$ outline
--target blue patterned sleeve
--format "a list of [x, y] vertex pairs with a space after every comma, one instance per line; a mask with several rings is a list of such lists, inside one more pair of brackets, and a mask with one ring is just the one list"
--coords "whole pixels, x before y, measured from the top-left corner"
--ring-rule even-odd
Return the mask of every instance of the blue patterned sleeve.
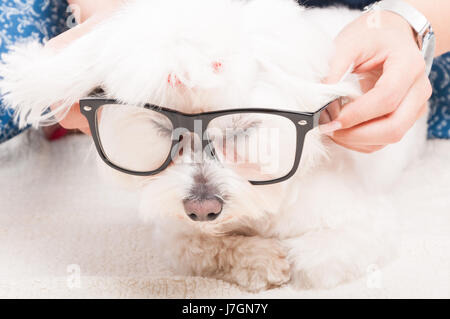
[[433, 87], [433, 94], [430, 100], [430, 114], [428, 124], [429, 124], [428, 133], [428, 138], [443, 138], [450, 139], [450, 52], [434, 60], [435, 61], [430, 75], [430, 79]]
[[323, 7], [339, 5], [344, 5], [351, 8], [356, 9], [362, 9], [366, 6], [377, 1], [378, 0], [298, 0], [299, 3], [306, 6], [317, 7]]
[[[26, 39], [30, 39], [42, 41], [47, 40], [57, 35], [66, 29], [67, 9], [67, 1], [63, 0], [0, 0], [0, 55], [7, 52], [8, 48], [16, 42]], [[0, 99], [0, 143], [1, 143], [13, 137], [21, 132], [13, 120], [13, 112], [2, 105], [1, 96]]]

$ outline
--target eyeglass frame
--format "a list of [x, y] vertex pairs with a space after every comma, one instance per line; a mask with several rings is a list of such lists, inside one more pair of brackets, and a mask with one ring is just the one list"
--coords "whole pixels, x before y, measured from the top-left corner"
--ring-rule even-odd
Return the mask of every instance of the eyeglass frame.
[[[197, 113], [184, 113], [170, 108], [162, 107], [152, 104], [145, 104], [142, 107], [164, 115], [171, 121], [174, 131], [178, 128], [182, 128], [194, 133], [194, 123], [198, 120], [202, 120], [202, 135], [204, 135], [206, 129], [211, 121], [218, 117], [228, 115], [246, 113], [255, 113], [277, 115], [291, 120], [296, 128], [297, 140], [296, 153], [292, 169], [285, 176], [267, 181], [248, 181], [253, 185], [267, 185], [282, 182], [290, 178], [297, 172], [300, 162], [306, 135], [309, 131], [318, 126], [321, 112], [327, 108], [334, 100], [319, 108], [316, 112], [300, 112], [276, 109], [258, 108], [239, 108]], [[112, 168], [127, 174], [137, 176], [150, 176], [158, 174], [165, 170], [173, 161], [171, 154], [173, 153], [169, 152], [168, 157], [158, 169], [145, 172], [132, 171], [119, 166], [110, 161], [103, 148], [99, 137], [97, 115], [99, 109], [105, 105], [125, 105], [114, 99], [108, 99], [95, 97], [84, 98], [79, 100], [81, 114], [87, 119], [92, 137], [97, 151], [103, 161]], [[202, 142], [202, 150], [209, 146], [212, 147], [209, 138], [205, 139], [201, 138]], [[171, 151], [176, 147], [175, 155], [179, 150], [179, 141], [172, 139]]]

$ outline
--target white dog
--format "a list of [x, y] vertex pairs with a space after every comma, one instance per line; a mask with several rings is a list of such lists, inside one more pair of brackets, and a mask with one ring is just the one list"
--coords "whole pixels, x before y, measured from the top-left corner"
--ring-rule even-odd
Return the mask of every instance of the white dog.
[[[327, 74], [329, 58], [333, 52], [333, 39], [342, 28], [362, 13], [341, 8], [307, 10], [292, 0], [256, 0], [244, 1], [222, 0], [131, 0], [116, 14], [90, 33], [59, 52], [53, 52], [35, 43], [20, 45], [3, 58], [6, 63], [0, 67], [0, 88], [4, 95], [4, 101], [16, 110], [22, 125], [51, 120], [56, 113], [63, 114], [74, 103], [100, 87], [105, 97], [119, 101], [128, 107], [103, 108], [98, 130], [110, 160], [144, 171], [165, 157], [169, 149], [161, 137], [168, 125], [142, 116], [145, 109], [134, 107], [149, 103], [189, 114], [235, 108], [272, 108], [302, 112], [314, 112], [337, 96], [353, 97], [360, 94], [358, 80], [351, 76], [332, 86], [320, 83]], [[254, 292], [290, 282], [297, 287], [330, 287], [361, 276], [374, 264], [380, 266], [392, 258], [396, 243], [394, 213], [383, 197], [411, 160], [417, 157], [424, 144], [426, 127], [423, 118], [401, 142], [372, 155], [353, 153], [334, 144], [316, 128], [310, 131], [306, 137], [300, 165], [294, 176], [282, 182], [268, 185], [251, 185], [246, 170], [223, 164], [219, 158], [205, 158], [198, 162], [178, 151], [172, 158], [172, 164], [157, 175], [133, 177], [103, 165], [107, 176], [119, 176], [122, 183], [129, 182], [142, 190], [141, 214], [153, 227], [153, 243], [177, 274], [208, 276], [232, 282]], [[283, 166], [296, 142], [294, 134], [294, 144], [287, 142], [279, 147], [277, 166]], [[246, 131], [245, 116], [228, 118], [227, 126]], [[258, 121], [258, 126], [276, 126], [276, 120]], [[226, 146], [215, 150], [217, 157], [231, 151]], [[59, 104], [58, 111], [46, 112], [47, 106]], [[185, 153], [192, 147], [184, 140]], [[152, 132], [158, 124], [159, 134]], [[219, 120], [215, 126], [221, 128]]]

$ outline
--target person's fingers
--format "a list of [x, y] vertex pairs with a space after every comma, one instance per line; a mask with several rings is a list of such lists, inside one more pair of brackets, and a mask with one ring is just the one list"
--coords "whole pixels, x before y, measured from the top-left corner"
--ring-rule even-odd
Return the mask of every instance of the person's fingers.
[[341, 106], [339, 98], [331, 103], [330, 104], [326, 109], [329, 114], [331, 120], [335, 120], [339, 115], [341, 110]]
[[[340, 81], [347, 71], [349, 71], [353, 66], [359, 55], [359, 51], [358, 47], [354, 46], [348, 46], [345, 42], [347, 40], [342, 40], [339, 36], [336, 40], [336, 50], [334, 54], [329, 62], [329, 69], [327, 77], [323, 81], [323, 83], [330, 84], [336, 83]], [[345, 37], [342, 38], [346, 39]]]
[[428, 110], [429, 106], [428, 103], [425, 103], [422, 107], [422, 108], [419, 113], [418, 118], [420, 118], [426, 114]]
[[[84, 22], [69, 30], [53, 38], [46, 43], [46, 47], [57, 52], [67, 46], [74, 41], [80, 38], [94, 29], [97, 25], [99, 23], [110, 15], [113, 7], [112, 7], [92, 16]], [[85, 117], [81, 114], [79, 104], [74, 104], [69, 110], [64, 118], [58, 122], [66, 129], [78, 129], [84, 133], [89, 135], [91, 134], [88, 123]], [[54, 105], [50, 107], [55, 110], [59, 105]]]
[[128, 0], [94, 0], [96, 1], [88, 0], [68, 0], [68, 3], [73, 6], [76, 6], [75, 9], [79, 10], [78, 14], [80, 15], [78, 17], [82, 23], [89, 18], [96, 14], [110, 10], [113, 10], [127, 1]]
[[84, 22], [70, 29], [51, 39], [47, 42], [45, 46], [55, 51], [61, 50], [63, 48], [67, 46], [74, 41], [80, 38], [89, 32], [100, 22], [105, 19], [108, 13], [101, 14], [97, 14], [88, 19]]
[[81, 132], [85, 134], [90, 136], [92, 135], [90, 130], [89, 126], [85, 127], [78, 128]]
[[[78, 129], [84, 133], [88, 135], [91, 135], [89, 124], [87, 120], [81, 113], [79, 103], [77, 103], [73, 105], [72, 106], [65, 117], [59, 120], [60, 125], [66, 129]], [[55, 105], [51, 107], [53, 110], [57, 109], [58, 105]]]
[[364, 153], [369, 154], [380, 150], [386, 147], [388, 145], [355, 145], [347, 144], [336, 141], [334, 142], [339, 145], [348, 149], [362, 153]]
[[326, 109], [322, 111], [319, 119], [319, 123], [320, 125], [324, 125], [330, 122], [331, 122], [338, 117], [339, 113], [340, 113], [341, 105], [339, 100], [334, 100], [336, 101], [331, 102]]
[[[335, 53], [329, 62], [329, 71], [327, 77], [321, 81], [326, 84], [333, 84], [339, 82], [350, 69], [352, 69], [359, 54], [358, 48], [349, 46], [346, 43], [346, 37], [338, 37], [336, 40], [336, 51]], [[322, 113], [319, 122], [322, 133], [326, 133], [334, 131], [342, 127], [341, 123], [338, 123], [334, 121], [340, 113], [341, 109], [339, 101], [333, 101]]]
[[425, 70], [425, 63], [418, 50], [416, 56], [407, 59], [398, 54], [389, 56], [383, 66], [383, 73], [374, 87], [365, 94], [345, 106], [337, 119], [341, 124], [343, 128], [349, 128], [359, 124], [391, 113], [395, 111], [418, 77], [424, 74]]
[[349, 145], [381, 145], [394, 143], [398, 142], [413, 125], [420, 116], [424, 114], [427, 106], [426, 102], [431, 95], [432, 91], [431, 85], [426, 75], [423, 75], [414, 85], [408, 93], [396, 111], [388, 115], [354, 127], [337, 131], [332, 134], [332, 139], [337, 142]]
[[319, 123], [321, 125], [323, 125], [332, 121], [330, 116], [328, 112], [326, 110], [324, 111], [320, 114]]
[[[94, 17], [81, 24], [63, 33], [47, 42], [46, 47], [56, 51], [63, 49], [63, 48], [90, 31], [100, 20]], [[70, 109], [67, 114], [64, 118], [59, 120], [61, 126], [66, 129], [78, 129], [84, 133], [90, 135], [90, 131], [88, 123], [85, 117], [80, 112], [79, 104], [74, 104]], [[53, 110], [57, 109], [58, 104], [51, 106]]]

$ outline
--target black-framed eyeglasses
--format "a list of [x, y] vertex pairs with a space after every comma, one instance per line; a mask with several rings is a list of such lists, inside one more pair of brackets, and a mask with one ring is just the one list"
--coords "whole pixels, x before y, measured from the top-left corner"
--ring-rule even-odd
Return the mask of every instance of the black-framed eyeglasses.
[[318, 125], [321, 113], [329, 104], [314, 112], [304, 112], [259, 108], [250, 108], [230, 109], [194, 114], [187, 114], [172, 109], [149, 104], [142, 106], [129, 106], [112, 99], [96, 98], [86, 98], [80, 100], [81, 113], [87, 118], [96, 148], [100, 156], [107, 165], [123, 173], [140, 176], [150, 176], [162, 172], [177, 158], [186, 156], [187, 151], [194, 149], [193, 154], [199, 154], [193, 145], [200, 147], [202, 156], [207, 155], [232, 169], [254, 185], [263, 185], [281, 182], [293, 176], [297, 170], [300, 162], [305, 138], [308, 132]]

